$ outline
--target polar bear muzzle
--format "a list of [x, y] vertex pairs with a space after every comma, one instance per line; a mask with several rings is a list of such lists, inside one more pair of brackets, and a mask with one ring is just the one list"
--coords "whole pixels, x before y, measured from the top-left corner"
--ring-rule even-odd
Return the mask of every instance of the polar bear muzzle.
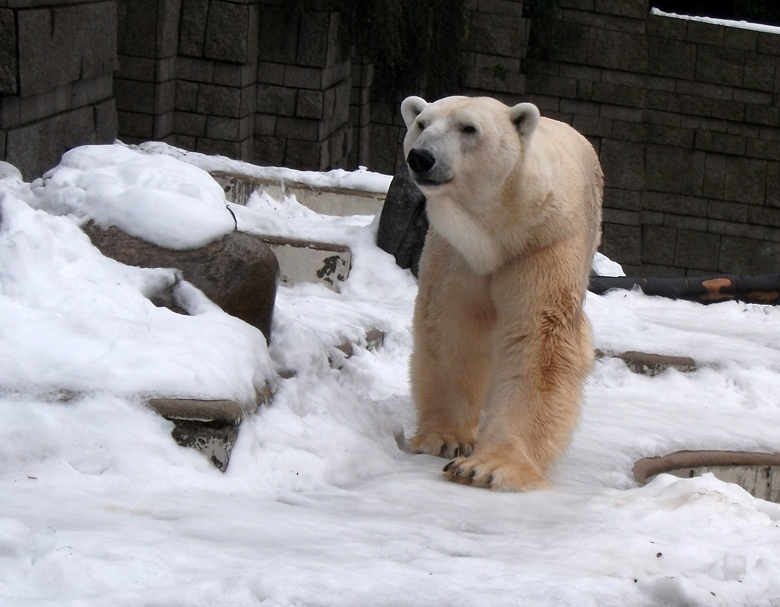
[[412, 177], [417, 185], [423, 187], [433, 187], [445, 184], [451, 180], [450, 172], [443, 162], [439, 161], [433, 153], [423, 148], [413, 148], [409, 153], [407, 157], [407, 163], [410, 169]]
[[411, 171], [414, 180], [418, 186], [428, 187], [440, 185], [449, 181], [447, 171], [442, 169], [441, 163], [437, 163], [437, 159], [434, 154], [427, 150], [419, 148], [413, 148], [409, 153], [407, 157], [407, 163]]
[[434, 167], [436, 160], [434, 156], [428, 151], [420, 149], [412, 149], [407, 158], [407, 162], [411, 170], [418, 175], [425, 175]]

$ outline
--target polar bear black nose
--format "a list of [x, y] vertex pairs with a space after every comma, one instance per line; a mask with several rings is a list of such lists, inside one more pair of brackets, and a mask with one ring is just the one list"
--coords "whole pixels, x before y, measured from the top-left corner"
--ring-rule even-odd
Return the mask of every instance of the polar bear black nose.
[[436, 162], [435, 157], [428, 151], [421, 149], [413, 149], [408, 153], [407, 162], [410, 168], [413, 172], [421, 175], [426, 173], [432, 169]]

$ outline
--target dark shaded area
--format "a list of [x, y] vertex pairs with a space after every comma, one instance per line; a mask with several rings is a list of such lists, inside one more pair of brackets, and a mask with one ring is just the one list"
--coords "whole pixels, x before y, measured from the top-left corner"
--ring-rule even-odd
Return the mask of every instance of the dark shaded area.
[[530, 34], [527, 53], [529, 59], [551, 60], [558, 48], [560, 42], [559, 38], [558, 13], [560, 8], [558, 0], [528, 0], [523, 4], [524, 16], [531, 21]]
[[652, 6], [666, 12], [695, 16], [711, 17], [735, 20], [742, 20], [757, 23], [780, 26], [780, 3], [776, 0], [654, 0]]
[[381, 214], [377, 239], [377, 246], [394, 256], [398, 266], [404, 269], [410, 269], [414, 275], [418, 277], [419, 263], [429, 225], [425, 211], [426, 203], [425, 197], [410, 178], [408, 168], [405, 163], [392, 180]]
[[[341, 12], [343, 30], [347, 41], [375, 63], [375, 93], [384, 98], [400, 90], [411, 91], [432, 98], [438, 98], [460, 92], [460, 76], [462, 65], [461, 48], [465, 37], [464, 0], [335, 0], [331, 4]], [[323, 0], [298, 0], [304, 9], [316, 6]]]

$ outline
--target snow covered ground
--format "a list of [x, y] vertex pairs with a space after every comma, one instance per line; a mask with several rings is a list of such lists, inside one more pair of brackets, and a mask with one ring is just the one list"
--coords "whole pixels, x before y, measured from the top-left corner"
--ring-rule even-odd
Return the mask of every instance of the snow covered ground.
[[[663, 475], [641, 489], [631, 479], [635, 459], [686, 448], [780, 451], [780, 309], [732, 302], [706, 306], [621, 292], [587, 298], [597, 347], [609, 353], [633, 350], [694, 357], [700, 370], [685, 374], [669, 370], [655, 377], [634, 375], [616, 358], [599, 359], [588, 381], [580, 426], [549, 490], [520, 494], [500, 494], [449, 483], [440, 477], [444, 459], [407, 453], [402, 447], [415, 428], [407, 374], [415, 280], [374, 245], [376, 218], [318, 216], [291, 199], [254, 195], [241, 216], [249, 228], [345, 243], [353, 249], [353, 272], [339, 295], [315, 284], [279, 289], [270, 348], [258, 331], [224, 314], [193, 287], [179, 286], [177, 296], [194, 315], [185, 317], [150, 304], [148, 296], [174, 282], [174, 271], [129, 268], [100, 256], [77, 226], [91, 217], [178, 247], [231, 230], [219, 189], [201, 168], [229, 168], [229, 160], [174, 153], [170, 148], [145, 149], [143, 154], [117, 145], [75, 149], [47, 178], [28, 184], [0, 165], [0, 405], [0, 606], [49, 606], [463, 606], [780, 606], [780, 505], [759, 500], [711, 476], [682, 480]], [[274, 402], [244, 420], [228, 471], [222, 474], [198, 452], [175, 445], [170, 424], [144, 406], [149, 395], [250, 398], [255, 387], [284, 369], [297, 374], [278, 382]], [[372, 327], [387, 332], [383, 347], [344, 358], [335, 347], [346, 338], [360, 342]], [[353, 179], [386, 188], [387, 178], [362, 172], [358, 175], [308, 175], [314, 184]]]

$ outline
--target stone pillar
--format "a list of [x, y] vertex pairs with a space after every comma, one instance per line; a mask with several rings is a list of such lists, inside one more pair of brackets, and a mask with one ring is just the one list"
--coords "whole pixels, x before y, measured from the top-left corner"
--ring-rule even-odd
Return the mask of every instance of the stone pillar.
[[162, 140], [195, 151], [248, 160], [252, 157], [254, 118], [256, 107], [257, 40], [259, 25], [259, 0], [153, 0], [120, 0], [120, 72], [115, 82], [121, 138], [126, 141]]
[[340, 14], [323, 2], [319, 10], [298, 11], [286, 0], [266, 0], [260, 26], [260, 42], [255, 150], [255, 161], [264, 164], [283, 165], [301, 169], [320, 170], [346, 166], [352, 139], [352, 125], [350, 121], [350, 101], [352, 90], [349, 50], [340, 38]]
[[254, 135], [257, 92], [256, 78], [260, 11], [259, 0], [182, 0], [180, 35], [178, 52], [175, 127], [178, 144], [189, 149], [208, 154], [221, 154], [235, 159], [253, 160]]
[[117, 107], [120, 138], [125, 142], [134, 143], [153, 139], [170, 141], [174, 128], [176, 54], [178, 43], [178, 23], [182, 0], [117, 0], [119, 17], [118, 32], [119, 69], [114, 84]]
[[112, 89], [113, 72], [116, 68], [116, 4], [114, 0], [77, 2], [66, 1], [12, 3], [26, 8], [0, 8], [0, 157], [20, 168], [26, 180], [30, 180], [56, 164], [65, 150], [82, 144], [112, 142], [116, 136], [116, 113]]

